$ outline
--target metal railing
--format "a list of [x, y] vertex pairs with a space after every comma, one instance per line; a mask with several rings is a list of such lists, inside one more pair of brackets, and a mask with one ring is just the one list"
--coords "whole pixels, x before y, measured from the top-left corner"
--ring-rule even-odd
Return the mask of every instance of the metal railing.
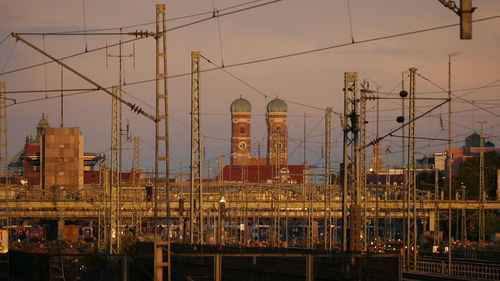
[[[500, 280], [500, 267], [498, 264], [482, 263], [452, 263], [451, 266], [451, 276], [455, 277], [459, 277], [476, 280], [484, 279], [487, 280]], [[449, 271], [449, 264], [444, 261], [420, 260], [417, 263], [417, 271], [423, 273], [428, 273], [438, 275], [448, 275]]]

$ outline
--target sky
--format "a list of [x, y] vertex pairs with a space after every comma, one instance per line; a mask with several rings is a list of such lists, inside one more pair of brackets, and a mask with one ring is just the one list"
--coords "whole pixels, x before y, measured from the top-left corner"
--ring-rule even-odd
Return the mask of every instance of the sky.
[[[473, 40], [460, 40], [458, 26], [382, 39], [383, 37], [459, 23], [459, 17], [436, 0], [387, 0], [371, 1], [349, 0], [286, 0], [213, 18], [213, 10], [220, 10], [219, 15], [272, 1], [183, 0], [162, 2], [167, 6], [167, 28], [173, 28], [200, 20], [206, 20], [167, 32], [168, 56], [170, 129], [171, 143], [170, 149], [172, 173], [186, 171], [190, 158], [190, 75], [174, 76], [190, 73], [192, 51], [198, 51], [216, 65], [221, 65], [238, 80], [221, 70], [202, 72], [201, 87], [205, 159], [210, 162], [210, 173], [216, 173], [216, 156], [224, 155], [228, 165], [230, 148], [230, 103], [241, 96], [252, 102], [252, 131], [253, 153], [257, 156], [257, 142], [262, 142], [261, 155], [265, 155], [265, 105], [276, 96], [288, 101], [289, 164], [303, 163], [303, 149], [304, 113], [307, 134], [306, 159], [309, 164], [323, 164], [324, 122], [324, 108], [332, 105], [334, 112], [343, 113], [343, 72], [358, 72], [359, 81], [367, 80], [374, 91], [378, 85], [380, 97], [393, 97], [380, 101], [379, 135], [383, 135], [399, 125], [395, 120], [401, 113], [400, 95], [402, 72], [411, 67], [417, 67], [416, 97], [447, 98], [449, 53], [460, 52], [451, 59], [451, 85], [454, 95], [463, 96], [452, 100], [452, 140], [455, 147], [462, 146], [464, 137], [480, 130], [479, 121], [485, 121], [483, 131], [489, 140], [500, 146], [500, 17], [473, 23]], [[9, 37], [12, 32], [31, 32], [42, 33], [106, 29], [111, 32], [143, 30], [154, 31], [155, 9], [157, 2], [121, 0], [45, 0], [1, 1], [0, 24], [0, 62], [0, 81], [7, 82], [7, 91], [61, 89], [61, 68], [53, 63], [18, 71], [11, 71], [49, 61], [30, 47]], [[96, 51], [91, 50], [135, 38], [127, 35], [72, 36], [22, 35], [25, 39], [58, 58], [82, 52], [87, 48], [88, 53], [64, 60], [67, 64], [105, 87], [118, 84], [119, 66], [117, 56], [118, 46]], [[111, 97], [101, 91], [64, 97], [64, 126], [79, 127], [85, 138], [85, 151], [109, 155], [111, 143]], [[26, 136], [36, 134], [35, 127], [43, 112], [48, 115], [52, 126], [59, 126], [60, 108], [59, 93], [7, 94], [17, 102], [8, 107], [8, 131], [9, 159], [23, 147]], [[148, 113], [154, 114], [155, 83], [133, 83], [155, 78], [155, 42], [151, 37], [122, 45], [123, 54], [130, 55], [135, 48], [135, 59], [123, 58], [124, 99], [139, 105]], [[154, 167], [154, 122], [123, 107], [123, 123], [129, 125], [131, 137], [141, 136], [141, 168], [146, 169]], [[416, 136], [425, 138], [446, 139], [448, 135], [448, 108], [446, 104], [416, 122]], [[500, 0], [473, 0], [474, 12], [473, 19], [500, 16]], [[342, 153], [342, 132], [338, 116], [334, 115], [333, 143], [334, 169], [338, 169]], [[445, 150], [446, 141], [418, 139], [417, 144], [417, 157]], [[401, 157], [401, 138], [389, 137], [382, 141], [383, 152], [388, 146], [391, 152], [391, 164], [397, 165]], [[63, 89], [92, 88], [87, 82], [67, 71], [63, 71]], [[376, 137], [375, 102], [368, 101], [367, 142]], [[133, 143], [124, 138], [122, 170], [129, 170], [132, 166]], [[238, 66], [231, 65], [307, 51], [342, 44], [342, 46], [305, 54]], [[437, 100], [417, 100], [417, 115], [442, 102]], [[202, 60], [201, 69], [214, 68], [208, 61]]]

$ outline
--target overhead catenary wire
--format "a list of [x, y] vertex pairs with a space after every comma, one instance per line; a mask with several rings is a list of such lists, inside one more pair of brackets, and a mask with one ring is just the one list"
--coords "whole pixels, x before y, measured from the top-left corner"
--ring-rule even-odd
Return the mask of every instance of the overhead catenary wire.
[[[141, 23], [137, 24], [122, 26], [96, 29], [86, 30], [61, 31], [56, 33], [73, 33], [94, 32], [110, 31], [113, 30], [126, 29], [140, 27], [142, 26], [153, 25], [157, 23], [155, 20], [151, 22]], [[173, 18], [167, 19], [167, 22], [170, 22], [204, 15], [208, 15], [213, 13], [213, 11], [205, 11], [207, 12], [202, 12]], [[218, 10], [219, 11], [223, 11], [232, 9], [252, 4], [256, 2], [259, 2], [263, 0], [254, 0], [235, 5], [225, 7]]]
[[[62, 60], [76, 57], [82, 55], [94, 52], [105, 49], [109, 47], [114, 47], [120, 45], [120, 43], [115, 43], [113, 44], [99, 47], [85, 51], [59, 58], [58, 60]], [[284, 0], [276, 0], [268, 2], [261, 4], [252, 6], [229, 12], [223, 14], [219, 14], [219, 17], [230, 15], [241, 12], [260, 7], [282, 1]], [[169, 32], [175, 30], [183, 28], [203, 22], [209, 20], [213, 19], [213, 17], [209, 17], [204, 19], [195, 21], [190, 23], [174, 27], [160, 33]], [[47, 64], [53, 63], [53, 61], [48, 61], [50, 62], [41, 63], [16, 69], [9, 71], [0, 73], [0, 76], [12, 73], [29, 69]], [[121, 42], [121, 44], [126, 44], [147, 38], [149, 37], [138, 37]], [[47, 35], [52, 33], [24, 33], [22, 34], [41, 35]], [[63, 33], [59, 33], [59, 35], [63, 35]], [[81, 34], [74, 34], [77, 35], [83, 35]], [[184, 74], [189, 75], [190, 73]], [[150, 80], [155, 81], [156, 79]], [[12, 32], [11, 37], [13, 33]]]
[[[451, 92], [451, 96], [466, 102], [474, 106], [497, 117], [500, 117], [500, 115], [489, 110], [474, 103], [463, 98], [452, 93]], [[419, 73], [417, 73], [417, 75], [430, 83], [435, 86], [441, 89], [442, 90], [444, 90], [444, 88], [443, 88], [428, 78]]]
[[450, 102], [450, 100], [446, 100], [427, 111], [414, 118], [413, 120], [410, 120], [402, 125], [397, 127], [397, 128], [392, 130], [388, 133], [383, 136], [373, 140], [368, 144], [363, 147], [364, 148], [368, 147], [380, 142], [382, 140], [389, 136], [390, 136], [395, 132], [401, 129], [402, 129], [412, 123], [417, 121], [417, 120], [431, 112], [436, 109], [449, 102]]
[[[220, 66], [218, 65], [208, 58], [202, 55], [199, 55], [208, 62], [216, 67], [216, 69], [219, 69], [245, 85], [257, 93], [261, 95], [266, 99], [270, 96], [258, 89], [249, 83], [232, 73], [227, 70], [226, 70], [224, 66]], [[282, 99], [285, 101], [294, 104], [318, 110], [325, 111], [325, 109], [314, 106], [296, 102], [285, 99]], [[340, 113], [334, 112], [335, 114], [340, 115]]]
[[215, 0], [212, 0], [213, 10], [213, 17], [216, 17], [217, 19], [218, 34], [219, 44], [220, 53], [221, 61], [221, 66], [224, 67], [223, 49], [222, 38], [221, 25], [219, 16], [219, 11], [216, 9], [215, 4]]
[[[450, 24], [441, 26], [400, 33], [361, 40], [354, 43], [344, 43], [313, 49], [276, 56], [237, 63], [229, 65], [225, 65], [225, 68], [235, 67], [258, 63], [287, 58], [307, 54], [328, 50], [339, 48], [351, 45], [359, 44], [406, 36], [421, 33], [444, 29], [460, 25], [458, 24]], [[3, 75], [43, 65], [41, 64], [38, 64], [0, 73], [0, 76]], [[500, 18], [500, 15], [497, 15], [474, 20], [472, 22], [480, 22]], [[130, 85], [156, 81], [156, 79], [149, 79], [147, 80], [138, 81], [131, 83], [127, 83]], [[178, 74], [167, 77], [169, 79], [191, 75], [191, 73], [186, 73]], [[84, 52], [80, 52], [60, 59], [72, 58], [86, 53]], [[125, 44], [139, 40], [144, 38], [135, 38], [121, 43]], [[100, 47], [88, 51], [89, 53], [107, 48], [105, 47]], [[202, 70], [202, 72], [212, 71], [219, 68], [213, 68], [211, 69]], [[119, 44], [117, 43], [107, 47], [117, 46]], [[218, 16], [223, 16], [230, 13], [226, 13]], [[167, 32], [175, 29], [170, 29], [165, 32]], [[233, 13], [242, 10], [238, 10]]]

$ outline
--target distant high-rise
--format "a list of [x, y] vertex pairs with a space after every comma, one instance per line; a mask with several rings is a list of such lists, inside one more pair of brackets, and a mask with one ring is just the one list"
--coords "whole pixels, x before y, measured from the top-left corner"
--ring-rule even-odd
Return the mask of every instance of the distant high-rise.
[[[477, 133], [473, 133], [465, 138], [465, 148], [478, 147], [480, 147], [480, 135]], [[485, 141], [484, 146], [485, 147], [495, 147], [495, 144], [489, 141]]]
[[83, 137], [80, 133], [79, 128], [45, 128], [44, 134], [41, 137], [41, 142], [40, 146], [41, 150], [41, 184], [43, 189], [56, 188], [71, 192], [79, 190], [83, 187], [84, 175], [84, 148]]

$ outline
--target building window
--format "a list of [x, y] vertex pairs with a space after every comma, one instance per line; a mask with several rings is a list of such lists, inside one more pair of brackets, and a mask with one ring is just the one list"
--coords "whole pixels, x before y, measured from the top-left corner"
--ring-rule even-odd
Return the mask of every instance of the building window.
[[245, 128], [246, 127], [242, 126], [240, 128], [240, 134], [245, 134]]
[[281, 127], [276, 127], [276, 133], [281, 134], [282, 130], [281, 132]]

